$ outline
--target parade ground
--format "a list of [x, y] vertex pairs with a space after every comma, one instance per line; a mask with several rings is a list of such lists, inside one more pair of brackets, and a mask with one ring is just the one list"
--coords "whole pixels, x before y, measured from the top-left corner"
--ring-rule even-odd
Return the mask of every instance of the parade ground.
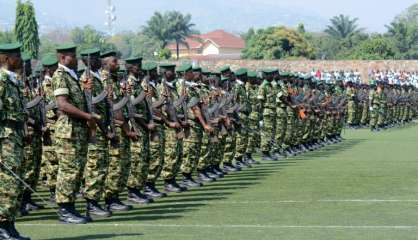
[[[51, 209], [31, 213], [31, 215], [18, 220], [17, 227], [35, 239], [56, 240], [137, 239], [201, 239], [296, 239], [301, 240], [328, 239], [416, 239], [418, 232], [418, 150], [417, 146], [418, 126], [412, 125], [400, 129], [396, 128], [373, 134], [368, 130], [346, 130], [343, 135], [346, 140], [339, 144], [329, 146], [317, 151], [275, 162], [265, 162], [235, 174], [229, 174], [225, 178], [201, 188], [178, 194], [171, 194], [167, 197], [147, 206], [136, 206], [134, 210], [120, 214], [116, 213], [112, 218], [97, 220], [93, 223], [82, 225], [67, 225], [59, 223], [55, 211]], [[80, 202], [80, 208], [85, 202]]]

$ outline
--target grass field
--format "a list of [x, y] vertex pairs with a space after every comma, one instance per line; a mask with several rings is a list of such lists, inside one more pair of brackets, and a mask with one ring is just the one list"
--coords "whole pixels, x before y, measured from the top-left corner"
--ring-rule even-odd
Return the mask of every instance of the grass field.
[[344, 133], [345, 141], [337, 145], [329, 146], [319, 151], [277, 162], [265, 162], [253, 168], [228, 176], [222, 180], [199, 189], [180, 194], [174, 194], [151, 205], [136, 207], [133, 211], [115, 215], [111, 219], [99, 220], [87, 225], [65, 225], [58, 222], [54, 211], [48, 210], [33, 213], [29, 216], [18, 220], [18, 229], [35, 239], [59, 240], [64, 239], [71, 240], [82, 239], [86, 240], [101, 239], [197, 239], [201, 240], [234, 239], [295, 239], [299, 240], [328, 239], [403, 239], [418, 239], [418, 125], [373, 134], [366, 130], [349, 130]]

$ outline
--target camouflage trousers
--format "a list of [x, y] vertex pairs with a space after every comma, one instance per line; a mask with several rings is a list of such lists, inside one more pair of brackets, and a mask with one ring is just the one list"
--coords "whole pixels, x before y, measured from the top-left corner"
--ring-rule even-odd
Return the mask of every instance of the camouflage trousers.
[[252, 154], [256, 152], [256, 148], [257, 148], [259, 144], [259, 140], [257, 136], [261, 135], [260, 134], [259, 122], [257, 118], [250, 117], [248, 120], [248, 128], [249, 128], [251, 132], [248, 137], [248, 143], [246, 152], [249, 154]]
[[[222, 161], [223, 164], [232, 164], [235, 154], [236, 150], [236, 146], [237, 134], [235, 131], [230, 131], [226, 137], [225, 142]], [[222, 153], [222, 151], [219, 151], [219, 153]]]
[[211, 165], [214, 166], [219, 166], [224, 160], [224, 154], [226, 150], [227, 139], [229, 135], [229, 133], [228, 133], [224, 135], [219, 134], [219, 142], [215, 144], [214, 145], [212, 151], [213, 149], [213, 153]]
[[102, 133], [96, 132], [98, 133], [96, 137], [97, 142], [94, 144], [89, 143], [88, 150], [88, 156], [87, 161], [84, 172], [84, 195], [87, 199], [99, 201], [103, 194], [105, 185], [105, 181], [107, 174], [109, 162], [109, 142], [106, 138]]
[[31, 144], [26, 145], [24, 148], [24, 156], [22, 164], [21, 163], [22, 168], [22, 172], [21, 172], [23, 179], [31, 188], [35, 190], [39, 179], [40, 168], [42, 159], [42, 140], [41, 133], [33, 135], [31, 140]]
[[115, 148], [110, 148], [110, 157], [107, 171], [107, 175], [105, 181], [105, 189], [104, 187], [105, 198], [109, 198], [117, 196], [124, 190], [129, 175], [130, 167], [131, 153], [130, 148], [131, 142], [123, 132], [118, 127], [117, 131], [117, 135], [120, 141], [119, 147]]
[[150, 158], [150, 145], [149, 136], [148, 132], [142, 131], [141, 134], [140, 141], [132, 142], [131, 147], [131, 162], [130, 171], [127, 183], [127, 187], [129, 188], [141, 190], [144, 186], [148, 173]]
[[239, 160], [243, 158], [246, 152], [248, 146], [249, 130], [250, 129], [249, 124], [249, 120], [248, 116], [244, 114], [240, 114], [240, 120], [243, 127], [237, 130], [236, 137], [236, 148], [234, 158], [235, 160]]
[[174, 178], [177, 174], [179, 170], [182, 163], [183, 140], [176, 139], [176, 130], [167, 128], [165, 131], [165, 135], [166, 139], [165, 143], [164, 160], [164, 164], [162, 170], [161, 175], [164, 180], [170, 180]]
[[294, 145], [294, 137], [296, 130], [296, 123], [295, 118], [296, 120], [296, 114], [294, 110], [291, 107], [287, 107], [286, 111], [287, 113], [287, 124], [285, 136], [284, 140], [283, 149], [285, 149]]
[[56, 203], [73, 203], [76, 199], [76, 194], [80, 189], [84, 168], [87, 160], [88, 144], [87, 139], [88, 133], [87, 128], [80, 128], [77, 132], [75, 130], [71, 139], [65, 138], [60, 138], [56, 137], [56, 152], [59, 163], [57, 176], [56, 195]]
[[263, 113], [263, 125], [261, 129], [261, 151], [264, 152], [270, 152], [272, 147], [272, 144], [274, 140], [274, 132], [276, 120], [276, 111], [273, 109], [265, 109]]
[[191, 174], [196, 168], [199, 161], [199, 158], [201, 154], [202, 141], [203, 135], [203, 129], [200, 125], [196, 123], [192, 123], [192, 125], [190, 131], [190, 136], [184, 140], [184, 150], [183, 161], [181, 165], [181, 172], [187, 174]]
[[9, 130], [15, 132], [4, 138], [0, 138], [0, 161], [2, 164], [0, 167], [0, 222], [7, 221], [14, 221], [17, 213], [19, 203], [18, 202], [19, 189], [20, 183], [18, 180], [9, 170], [13, 171], [16, 174], [21, 178], [21, 165], [23, 158], [24, 151], [23, 144], [23, 133], [21, 130], [8, 128]]
[[277, 117], [276, 119], [276, 123], [275, 142], [274, 151], [277, 152], [281, 150], [282, 150], [283, 145], [286, 133], [287, 123], [287, 115], [286, 108], [284, 107], [278, 107], [276, 110]]
[[369, 107], [367, 103], [364, 103], [363, 105], [361, 117], [360, 123], [363, 125], [366, 125], [368, 123], [369, 117]]
[[347, 124], [355, 124], [356, 122], [356, 103], [353, 101], [348, 101], [347, 108], [348, 115], [347, 118]]
[[165, 134], [164, 127], [160, 125], [158, 125], [155, 130], [155, 133], [154, 133], [157, 137], [154, 139], [150, 138], [150, 147], [149, 145], [150, 153], [150, 157], [148, 169], [148, 173], [146, 181], [150, 183], [155, 183], [159, 177], [164, 163], [165, 158], [164, 154], [165, 150]]
[[[215, 135], [214, 136], [210, 136], [205, 132], [203, 132], [202, 142], [201, 145], [200, 154], [197, 165], [197, 169], [198, 171], [202, 171], [204, 170], [211, 164], [214, 153], [214, 149], [216, 144], [218, 144], [214, 141], [211, 141], [211, 139], [216, 139], [216, 141], [219, 141]], [[185, 151], [185, 154], [187, 154], [187, 151]]]
[[54, 143], [50, 146], [45, 146], [43, 147], [42, 160], [44, 162], [45, 166], [45, 172], [47, 181], [46, 183], [47, 187], [51, 189], [55, 189], [56, 187], [57, 177], [59, 164], [58, 166], [58, 159], [57, 157]]

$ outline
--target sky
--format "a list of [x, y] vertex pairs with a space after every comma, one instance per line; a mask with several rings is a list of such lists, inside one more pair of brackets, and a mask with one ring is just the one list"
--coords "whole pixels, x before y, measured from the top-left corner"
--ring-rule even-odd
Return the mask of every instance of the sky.
[[[140, 26], [145, 24], [154, 11], [178, 10], [184, 13], [189, 13], [193, 16], [192, 21], [196, 23], [196, 28], [203, 31], [210, 30], [207, 28], [227, 28], [232, 31], [242, 31], [254, 25], [258, 27], [264, 27], [264, 25], [285, 23], [292, 24], [297, 21], [307, 21], [307, 25], [316, 29], [326, 25], [330, 17], [343, 13], [359, 19], [359, 25], [369, 32], [384, 32], [386, 24], [390, 23], [394, 17], [413, 4], [418, 0], [393, 0], [389, 1], [367, 0], [347, 0], [343, 1], [331, 0], [151, 0], [111, 0], [116, 8], [116, 14], [115, 31], [132, 30], [138, 30]], [[106, 30], [104, 23], [106, 20], [105, 11], [108, 0], [33, 0], [39, 21], [45, 28], [82, 26], [89, 24], [101, 30]], [[0, 0], [0, 28], [6, 28], [12, 26], [14, 18], [15, 4], [16, 0]], [[275, 10], [278, 9], [276, 17]]]

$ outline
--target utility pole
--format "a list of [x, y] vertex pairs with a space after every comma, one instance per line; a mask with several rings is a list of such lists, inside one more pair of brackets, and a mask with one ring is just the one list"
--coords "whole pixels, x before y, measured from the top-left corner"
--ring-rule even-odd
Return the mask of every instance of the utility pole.
[[116, 10], [115, 6], [112, 4], [112, 0], [107, 0], [107, 7], [105, 11], [105, 12], [107, 19], [105, 23], [108, 29], [108, 33], [111, 37], [114, 33], [114, 24], [116, 20], [117, 19], [115, 10]]

